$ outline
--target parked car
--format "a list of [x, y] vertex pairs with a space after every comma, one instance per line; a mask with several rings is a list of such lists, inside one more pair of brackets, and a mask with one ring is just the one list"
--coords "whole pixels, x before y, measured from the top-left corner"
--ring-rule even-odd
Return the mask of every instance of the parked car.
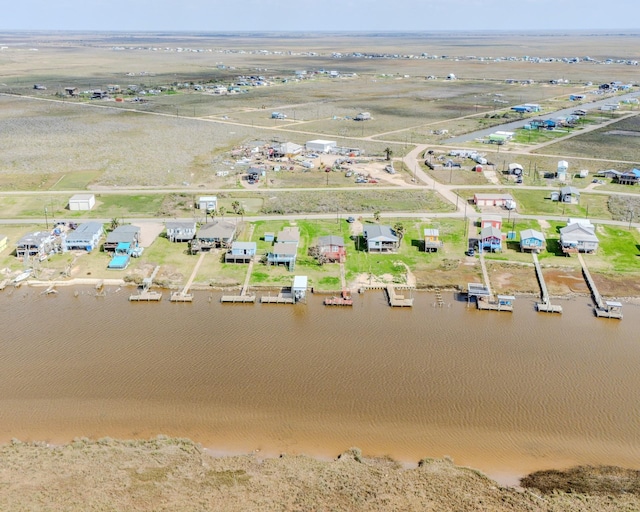
[[473, 248], [469, 248], [465, 253], [467, 256], [472, 257], [475, 255], [475, 249]]
[[585, 110], [579, 109], [572, 112], [572, 115], [579, 116], [583, 116], [587, 115], [587, 112]]
[[346, 219], [347, 223], [353, 223], [355, 222], [355, 218], [351, 216]]

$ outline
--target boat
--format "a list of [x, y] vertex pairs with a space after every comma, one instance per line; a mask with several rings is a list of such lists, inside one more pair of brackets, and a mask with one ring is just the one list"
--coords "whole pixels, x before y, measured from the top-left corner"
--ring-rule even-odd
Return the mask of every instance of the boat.
[[20, 274], [14, 279], [14, 283], [19, 283], [23, 281], [24, 281], [30, 277], [32, 273], [32, 269], [28, 269]]

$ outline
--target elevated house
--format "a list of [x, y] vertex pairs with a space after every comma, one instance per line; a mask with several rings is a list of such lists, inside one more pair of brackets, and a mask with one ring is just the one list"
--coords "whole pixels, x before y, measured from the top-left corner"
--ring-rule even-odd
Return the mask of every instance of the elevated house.
[[527, 229], [520, 232], [520, 246], [521, 252], [531, 251], [532, 252], [539, 252], [543, 250], [546, 244], [546, 240], [543, 233], [533, 229]]
[[267, 264], [279, 265], [280, 264], [286, 265], [289, 271], [294, 271], [297, 254], [297, 244], [290, 243], [276, 242], [271, 250], [267, 254]]
[[218, 220], [201, 226], [192, 242], [191, 248], [192, 252], [197, 252], [202, 250], [206, 251], [215, 248], [230, 247], [236, 234], [236, 224], [223, 220]]
[[424, 248], [425, 252], [433, 252], [443, 247], [443, 243], [440, 239], [439, 230], [434, 228], [425, 228], [423, 233], [424, 239]]
[[318, 237], [318, 249], [319, 255], [323, 257], [325, 261], [344, 263], [346, 260], [346, 249], [343, 237], [332, 235], [327, 236]]
[[48, 254], [55, 249], [55, 237], [49, 232], [44, 231], [40, 232], [31, 232], [26, 234], [16, 242], [16, 256], [19, 258], [24, 258], [35, 257], [42, 260], [46, 258]]
[[474, 196], [474, 202], [477, 206], [482, 207], [490, 206], [491, 207], [505, 207], [514, 200], [512, 194], [502, 193], [475, 193]]
[[566, 227], [560, 229], [560, 245], [564, 254], [568, 254], [581, 252], [586, 253], [595, 253], [599, 245], [599, 240], [595, 234], [595, 226], [582, 222], [569, 223]]
[[115, 252], [118, 244], [125, 243], [130, 244], [130, 247], [134, 247], [138, 245], [140, 234], [140, 229], [138, 226], [128, 225], [119, 225], [112, 231], [107, 234], [106, 240], [103, 246], [105, 252]]
[[481, 229], [480, 235], [479, 246], [479, 250], [488, 250], [492, 252], [502, 251], [502, 234], [500, 229], [490, 226]]
[[560, 201], [565, 203], [572, 204], [579, 204], [580, 198], [580, 192], [577, 188], [569, 186], [565, 186], [560, 189]]
[[90, 253], [98, 244], [104, 233], [104, 228], [102, 223], [96, 222], [81, 223], [75, 230], [69, 232], [63, 236], [62, 247], [63, 251], [74, 250], [85, 250]]
[[165, 223], [166, 229], [166, 235], [168, 240], [172, 242], [189, 242], [195, 237], [196, 229], [196, 221], [169, 221]]
[[395, 252], [399, 247], [399, 239], [393, 230], [390, 226], [373, 224], [368, 224], [364, 226], [363, 235], [366, 241], [368, 252]]
[[640, 180], [640, 170], [636, 169], [632, 169], [631, 171], [620, 173], [614, 177], [614, 181], [620, 184], [625, 185], [636, 185]]
[[225, 263], [249, 263], [256, 254], [257, 250], [257, 246], [256, 242], [247, 242], [233, 241], [230, 250], [225, 255]]

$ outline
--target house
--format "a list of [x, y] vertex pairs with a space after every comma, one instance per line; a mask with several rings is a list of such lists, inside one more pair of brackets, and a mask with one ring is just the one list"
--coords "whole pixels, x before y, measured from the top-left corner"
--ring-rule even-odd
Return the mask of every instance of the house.
[[481, 250], [485, 250], [487, 249], [492, 252], [501, 251], [502, 249], [502, 234], [500, 229], [490, 226], [481, 229], [480, 235], [479, 248]]
[[8, 242], [8, 238], [6, 235], [0, 234], [0, 252], [7, 248]]
[[557, 167], [557, 171], [556, 176], [559, 181], [565, 181], [568, 170], [569, 165], [567, 161], [562, 160], [558, 162]]
[[395, 252], [399, 246], [399, 239], [395, 234], [391, 227], [384, 225], [368, 224], [364, 226], [363, 234], [367, 244], [367, 250], [370, 252]]
[[297, 244], [276, 242], [271, 250], [267, 254], [267, 264], [275, 264], [273, 265], [283, 264], [287, 266], [289, 271], [294, 271], [297, 254]]
[[75, 230], [69, 232], [65, 235], [63, 235], [62, 246], [63, 251], [76, 250], [85, 250], [90, 253], [94, 248], [98, 246], [100, 240], [104, 233], [104, 228], [102, 223], [93, 221], [80, 224]]
[[65, 91], [68, 95], [73, 97], [78, 96], [78, 88], [76, 87], [65, 87]]
[[565, 186], [560, 189], [560, 201], [565, 203], [572, 204], [579, 204], [580, 196], [580, 192], [577, 188], [569, 186]]
[[481, 207], [485, 206], [502, 207], [506, 207], [509, 201], [514, 201], [512, 194], [494, 193], [475, 193], [474, 196], [474, 202], [477, 206]]
[[633, 185], [637, 184], [640, 180], [640, 170], [636, 169], [633, 169], [630, 171], [618, 174], [614, 179], [614, 181], [620, 184], [627, 185]]
[[425, 228], [423, 233], [424, 239], [424, 248], [425, 252], [433, 252], [443, 247], [443, 243], [439, 237], [439, 229], [431, 228]]
[[168, 221], [166, 224], [166, 235], [170, 242], [186, 242], [190, 241], [194, 238], [196, 231], [196, 221], [186, 221], [174, 222]]
[[277, 235], [276, 240], [278, 243], [293, 244], [297, 247], [300, 241], [300, 234], [298, 226], [290, 226], [282, 229]]
[[119, 244], [124, 243], [130, 244], [131, 248], [136, 247], [139, 241], [140, 229], [138, 226], [128, 225], [119, 225], [114, 230], [107, 234], [106, 240], [103, 246], [104, 252], [115, 252]]
[[240, 263], [249, 263], [257, 251], [257, 246], [256, 242], [244, 242], [234, 241], [231, 245], [231, 249], [225, 255], [225, 262]]
[[202, 210], [209, 212], [215, 211], [217, 208], [217, 196], [200, 196], [198, 200], [197, 207]]
[[502, 216], [498, 215], [483, 215], [480, 220], [480, 228], [483, 229], [488, 226], [490, 226], [501, 230], [503, 222]]
[[16, 242], [16, 257], [21, 258], [36, 257], [43, 260], [54, 248], [55, 239], [48, 230], [41, 232], [31, 232], [26, 234]]
[[354, 120], [358, 121], [362, 121], [371, 120], [371, 114], [368, 112], [360, 112], [362, 113], [358, 113], [355, 117]]
[[532, 112], [540, 112], [542, 109], [540, 105], [539, 104], [527, 103], [523, 105], [521, 106], [523, 106], [530, 109], [529, 111]]
[[624, 172], [611, 169], [607, 170], [605, 170], [597, 172], [595, 176], [602, 177], [609, 179], [615, 179]]
[[539, 252], [545, 247], [546, 242], [544, 234], [536, 230], [532, 229], [527, 229], [520, 232], [520, 248], [522, 252], [528, 251]]
[[319, 254], [327, 261], [344, 263], [346, 260], [346, 250], [343, 237], [332, 235], [327, 236], [318, 237], [318, 246]]
[[307, 151], [315, 152], [328, 153], [333, 149], [337, 147], [336, 141], [322, 140], [314, 140], [306, 142], [305, 147]]
[[567, 254], [580, 252], [593, 253], [598, 250], [599, 241], [595, 233], [595, 226], [581, 222], [569, 223], [566, 227], [560, 229], [560, 245], [563, 253]]
[[209, 250], [213, 248], [224, 247], [230, 247], [233, 240], [236, 234], [236, 230], [237, 226], [233, 223], [223, 220], [217, 220], [212, 223], [202, 225], [197, 232], [194, 240], [195, 244], [191, 249], [204, 250]]
[[523, 105], [519, 105], [517, 106], [511, 107], [511, 110], [518, 113], [528, 113], [532, 112], [531, 108], [527, 107]]
[[87, 211], [92, 209], [95, 205], [95, 194], [75, 194], [70, 198], [68, 203], [68, 207], [70, 211]]

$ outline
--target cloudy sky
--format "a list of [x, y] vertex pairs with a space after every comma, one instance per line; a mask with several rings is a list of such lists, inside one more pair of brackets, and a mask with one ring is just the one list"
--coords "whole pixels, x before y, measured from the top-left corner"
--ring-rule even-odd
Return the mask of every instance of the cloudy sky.
[[135, 0], [131, 2], [59, 0], [18, 0], [5, 5], [0, 16], [0, 30], [106, 30], [129, 31], [161, 30], [166, 31], [255, 31], [259, 30], [344, 31], [390, 30], [394, 31], [479, 30], [501, 30], [640, 29], [640, 0], [616, 0], [610, 3], [599, 0], [312, 0], [163, 0]]

